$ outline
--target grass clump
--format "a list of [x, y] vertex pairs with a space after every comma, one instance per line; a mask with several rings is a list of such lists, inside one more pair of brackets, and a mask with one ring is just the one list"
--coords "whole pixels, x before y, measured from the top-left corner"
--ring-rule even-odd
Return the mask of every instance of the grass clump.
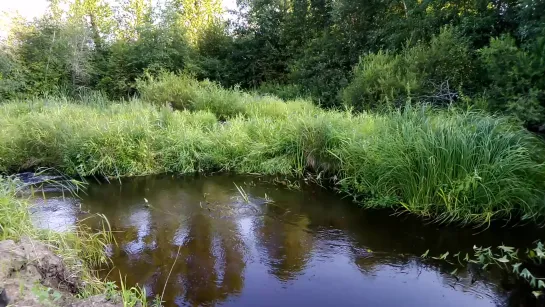
[[178, 76], [172, 73], [163, 73], [158, 80], [154, 79], [151, 75], [144, 80], [138, 80], [137, 86], [144, 100], [160, 105], [168, 104], [178, 110], [187, 110], [191, 111], [202, 110], [210, 111], [220, 117], [231, 117], [244, 111], [244, 100], [250, 96], [236, 90], [225, 90], [215, 83], [210, 81], [198, 81], [188, 76]]
[[493, 219], [510, 218], [515, 215], [524, 219], [536, 217], [543, 214], [543, 186], [545, 170], [544, 166], [543, 143], [526, 131], [513, 125], [506, 119], [470, 112], [448, 111], [441, 112], [422, 109], [408, 108], [404, 111], [393, 112], [377, 119], [376, 129], [370, 138], [353, 138], [343, 153], [343, 174], [341, 183], [345, 191], [350, 191], [357, 196], [361, 192], [373, 195], [373, 200], [366, 205], [395, 207], [400, 204], [406, 209], [417, 214], [438, 219], [442, 221], [487, 222]]
[[[303, 100], [285, 102], [275, 98], [253, 96], [233, 90], [225, 90], [210, 82], [199, 82], [183, 76], [166, 75], [162, 79], [145, 81], [141, 88], [144, 99], [152, 100], [152, 104], [140, 100], [103, 104], [83, 103], [59, 99], [25, 102], [9, 102], [0, 106], [0, 170], [8, 173], [25, 168], [54, 167], [66, 173], [79, 175], [130, 176], [167, 172], [182, 173], [228, 171], [243, 173], [278, 174], [300, 176], [309, 173], [319, 178], [331, 179], [343, 191], [365, 206], [406, 210], [416, 214], [446, 222], [485, 223], [493, 219], [537, 219], [544, 216], [545, 147], [542, 141], [508, 119], [470, 111], [457, 110], [439, 111], [424, 107], [407, 106], [402, 110], [376, 114], [324, 111]], [[164, 103], [180, 101], [183, 110], [174, 111]], [[226, 100], [229, 109], [223, 108]]]
[[300, 99], [294, 100], [289, 103], [273, 96], [245, 93], [237, 89], [224, 89], [218, 84], [207, 80], [203, 81], [198, 81], [186, 75], [179, 76], [172, 73], [163, 73], [157, 79], [150, 76], [137, 82], [137, 86], [143, 100], [159, 106], [169, 105], [178, 110], [198, 111], [196, 110], [208, 111], [214, 114], [221, 120], [241, 115], [248, 117], [262, 117], [285, 118], [291, 115], [309, 112], [318, 112], [318, 108], [308, 100]]

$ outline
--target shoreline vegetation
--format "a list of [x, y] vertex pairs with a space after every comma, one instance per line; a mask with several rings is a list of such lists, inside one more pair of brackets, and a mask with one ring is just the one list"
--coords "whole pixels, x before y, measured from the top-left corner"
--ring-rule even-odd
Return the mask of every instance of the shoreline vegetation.
[[[101, 219], [102, 229], [91, 229], [80, 223], [68, 231], [59, 232], [52, 230], [36, 228], [32, 221], [29, 210], [31, 203], [29, 199], [28, 191], [23, 191], [23, 185], [17, 178], [0, 176], [0, 263], [1, 267], [0, 276], [0, 290], [3, 294], [1, 303], [8, 304], [19, 304], [31, 306], [53, 306], [61, 303], [67, 306], [80, 300], [102, 293], [106, 290], [104, 281], [99, 279], [94, 269], [108, 263], [109, 259], [106, 253], [106, 247], [114, 242], [107, 220], [104, 216], [98, 215], [92, 217]], [[82, 302], [82, 307], [89, 306]]]
[[96, 93], [75, 101], [62, 96], [5, 102], [0, 107], [0, 171], [6, 173], [43, 167], [54, 168], [68, 175], [119, 177], [139, 176], [162, 173], [231, 172], [302, 177], [309, 174], [318, 179], [331, 181], [338, 190], [353, 197], [362, 207], [401, 210], [438, 221], [466, 224], [486, 224], [493, 220], [515, 219], [540, 221], [544, 215], [545, 146], [543, 141], [509, 118], [459, 108], [439, 109], [409, 103], [403, 108], [374, 113], [324, 110], [303, 99], [284, 101], [272, 96], [263, 96], [223, 88], [215, 83], [164, 72], [159, 78], [139, 80], [137, 86], [142, 97], [115, 103]]
[[[51, 168], [70, 176], [102, 176], [115, 178], [166, 173], [182, 174], [220, 172], [305, 177], [333, 184], [336, 190], [351, 197], [364, 208], [381, 208], [408, 212], [437, 222], [486, 225], [495, 220], [527, 220], [537, 222], [543, 218], [545, 144], [542, 140], [508, 118], [453, 107], [439, 110], [427, 106], [407, 103], [406, 107], [375, 113], [357, 113], [350, 111], [323, 110], [304, 99], [290, 101], [223, 88], [215, 83], [167, 73], [159, 77], [137, 82], [142, 97], [123, 101], [111, 101], [97, 93], [74, 100], [64, 97], [50, 97], [10, 101], [0, 104], [0, 172], [7, 174], [42, 168]], [[108, 262], [104, 247], [112, 241], [107, 227], [97, 233], [89, 229], [76, 228], [73, 232], [59, 233], [33, 228], [28, 211], [28, 202], [17, 197], [17, 183], [7, 176], [0, 181], [1, 239], [20, 241], [30, 238], [42, 242], [65, 262], [68, 268], [80, 273], [84, 286], [75, 290], [83, 297], [103, 296], [109, 304], [114, 296], [125, 306], [143, 305], [161, 306], [161, 297], [148, 305], [145, 293], [141, 288], [124, 285], [119, 290], [114, 283], [98, 280], [92, 269]]]
[[[9, 175], [23, 171], [53, 168], [68, 176], [116, 178], [164, 173], [182, 174], [228, 172], [311, 178], [349, 197], [362, 207], [407, 212], [435, 222], [486, 227], [494, 220], [542, 224], [545, 219], [545, 141], [531, 132], [545, 132], [545, 13], [545, 1], [524, 0], [502, 1], [363, 1], [345, 0], [241, 1], [228, 13], [219, 0], [111, 1], [50, 1], [44, 15], [31, 20], [8, 15], [0, 24], [0, 84], [0, 240], [38, 240], [71, 265], [89, 285], [77, 291], [114, 295], [115, 284], [96, 280], [90, 269], [105, 260], [104, 247], [110, 241], [107, 227], [98, 234], [79, 227], [67, 234], [35, 229], [28, 213], [29, 202], [18, 195], [18, 183]], [[119, 292], [124, 306], [146, 305], [143, 289], [120, 284]], [[504, 263], [505, 257], [490, 250], [489, 260]]]

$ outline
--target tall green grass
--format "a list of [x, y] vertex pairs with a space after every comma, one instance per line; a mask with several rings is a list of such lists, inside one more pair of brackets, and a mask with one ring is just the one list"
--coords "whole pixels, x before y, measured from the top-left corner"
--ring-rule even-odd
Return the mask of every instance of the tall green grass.
[[515, 215], [521, 219], [536, 218], [543, 214], [545, 173], [543, 143], [526, 131], [511, 124], [507, 119], [469, 112], [441, 111], [409, 108], [404, 111], [393, 112], [377, 120], [376, 130], [371, 136], [360, 138], [353, 138], [343, 152], [342, 179], [340, 183], [346, 191], [351, 191], [356, 196], [362, 193], [374, 196], [367, 206], [402, 206], [409, 211], [443, 221], [486, 222], [495, 219], [508, 219]]
[[38, 167], [54, 167], [68, 174], [117, 176], [132, 176], [168, 172], [182, 173], [224, 171], [301, 176], [308, 172], [317, 177], [331, 179], [340, 190], [353, 196], [356, 201], [367, 207], [393, 208], [448, 222], [482, 223], [505, 218], [539, 219], [544, 216], [545, 145], [537, 138], [505, 118], [467, 111], [453, 110], [438, 111], [423, 107], [410, 107], [383, 114], [353, 114], [349, 112], [324, 111], [303, 100], [286, 102], [272, 97], [260, 97], [222, 88], [210, 82], [199, 82], [183, 76], [165, 75], [161, 79], [142, 81], [139, 86], [143, 99], [112, 103], [73, 102], [62, 98], [6, 103], [0, 106], [0, 171], [9, 172]]
[[291, 101], [287, 103], [280, 99], [272, 96], [246, 93], [236, 89], [225, 89], [213, 82], [207, 81], [198, 81], [188, 76], [178, 76], [172, 73], [164, 73], [158, 78], [149, 77], [137, 81], [137, 87], [143, 100], [159, 106], [168, 105], [177, 110], [200, 111], [208, 111], [214, 114], [221, 120], [240, 115], [247, 117], [262, 117], [285, 118], [291, 115], [312, 112], [320, 112], [310, 101], [301, 99]]

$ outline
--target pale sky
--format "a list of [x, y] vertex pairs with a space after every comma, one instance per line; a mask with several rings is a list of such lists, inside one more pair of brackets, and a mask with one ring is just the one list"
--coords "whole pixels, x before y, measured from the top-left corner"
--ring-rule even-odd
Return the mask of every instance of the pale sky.
[[18, 11], [23, 17], [32, 19], [33, 18], [42, 15], [47, 8], [48, 4], [47, 0], [0, 0], [0, 12], [6, 12], [10, 13]]
[[[0, 0], [0, 39], [6, 36], [10, 27], [9, 18], [6, 16], [13, 16], [13, 13], [18, 13], [26, 19], [32, 19], [36, 17], [39, 17], [44, 14], [48, 6], [48, 0]], [[236, 0], [222, 0], [224, 9], [228, 10], [232, 10], [236, 9]], [[116, 2], [118, 0], [109, 0], [112, 2]], [[160, 1], [162, 0], [154, 0], [154, 2]]]
[[[24, 18], [30, 19], [41, 16], [47, 8], [48, 4], [48, 0], [0, 0], [0, 12], [9, 12], [7, 13], [17, 12], [21, 14]], [[236, 0], [222, 0], [225, 9], [236, 9]], [[113, 3], [117, 0], [112, 0]]]

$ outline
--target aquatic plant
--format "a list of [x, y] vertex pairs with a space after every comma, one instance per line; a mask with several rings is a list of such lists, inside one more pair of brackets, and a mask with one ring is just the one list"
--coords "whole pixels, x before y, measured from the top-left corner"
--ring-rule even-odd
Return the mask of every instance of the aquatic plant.
[[[478, 264], [484, 270], [494, 267], [500, 268], [510, 274], [513, 274], [526, 282], [534, 289], [533, 293], [536, 297], [542, 295], [545, 290], [545, 277], [535, 277], [531, 271], [533, 267], [542, 266], [545, 260], [545, 246], [540, 242], [536, 242], [535, 248], [528, 248], [525, 252], [521, 253], [513, 247], [501, 245], [495, 248], [489, 247], [473, 247], [473, 254], [466, 253], [465, 256], [459, 252], [451, 255], [448, 251], [436, 257], [431, 257], [432, 259], [444, 261], [456, 265], [466, 265], [470, 263]], [[429, 258], [429, 249], [420, 257], [425, 258]], [[450, 274], [457, 275], [458, 267]]]
[[[180, 174], [223, 171], [314, 178], [325, 183], [329, 182], [364, 206], [406, 211], [442, 222], [487, 223], [494, 219], [541, 219], [544, 215], [545, 146], [542, 141], [509, 119], [466, 110], [452, 109], [440, 111], [423, 106], [406, 106], [402, 109], [380, 114], [354, 114], [348, 111], [323, 111], [304, 101], [283, 101], [270, 97], [263, 98], [169, 74], [162, 79], [144, 82], [140, 89], [144, 97], [154, 103], [138, 100], [95, 104], [89, 101], [84, 104], [64, 98], [6, 102], [0, 106], [0, 172], [10, 172], [41, 167], [54, 167], [67, 174], [85, 176], [123, 177], [169, 172]], [[221, 96], [227, 96], [240, 102], [235, 111], [224, 109]], [[178, 112], [163, 104], [178, 99], [184, 103]]]

